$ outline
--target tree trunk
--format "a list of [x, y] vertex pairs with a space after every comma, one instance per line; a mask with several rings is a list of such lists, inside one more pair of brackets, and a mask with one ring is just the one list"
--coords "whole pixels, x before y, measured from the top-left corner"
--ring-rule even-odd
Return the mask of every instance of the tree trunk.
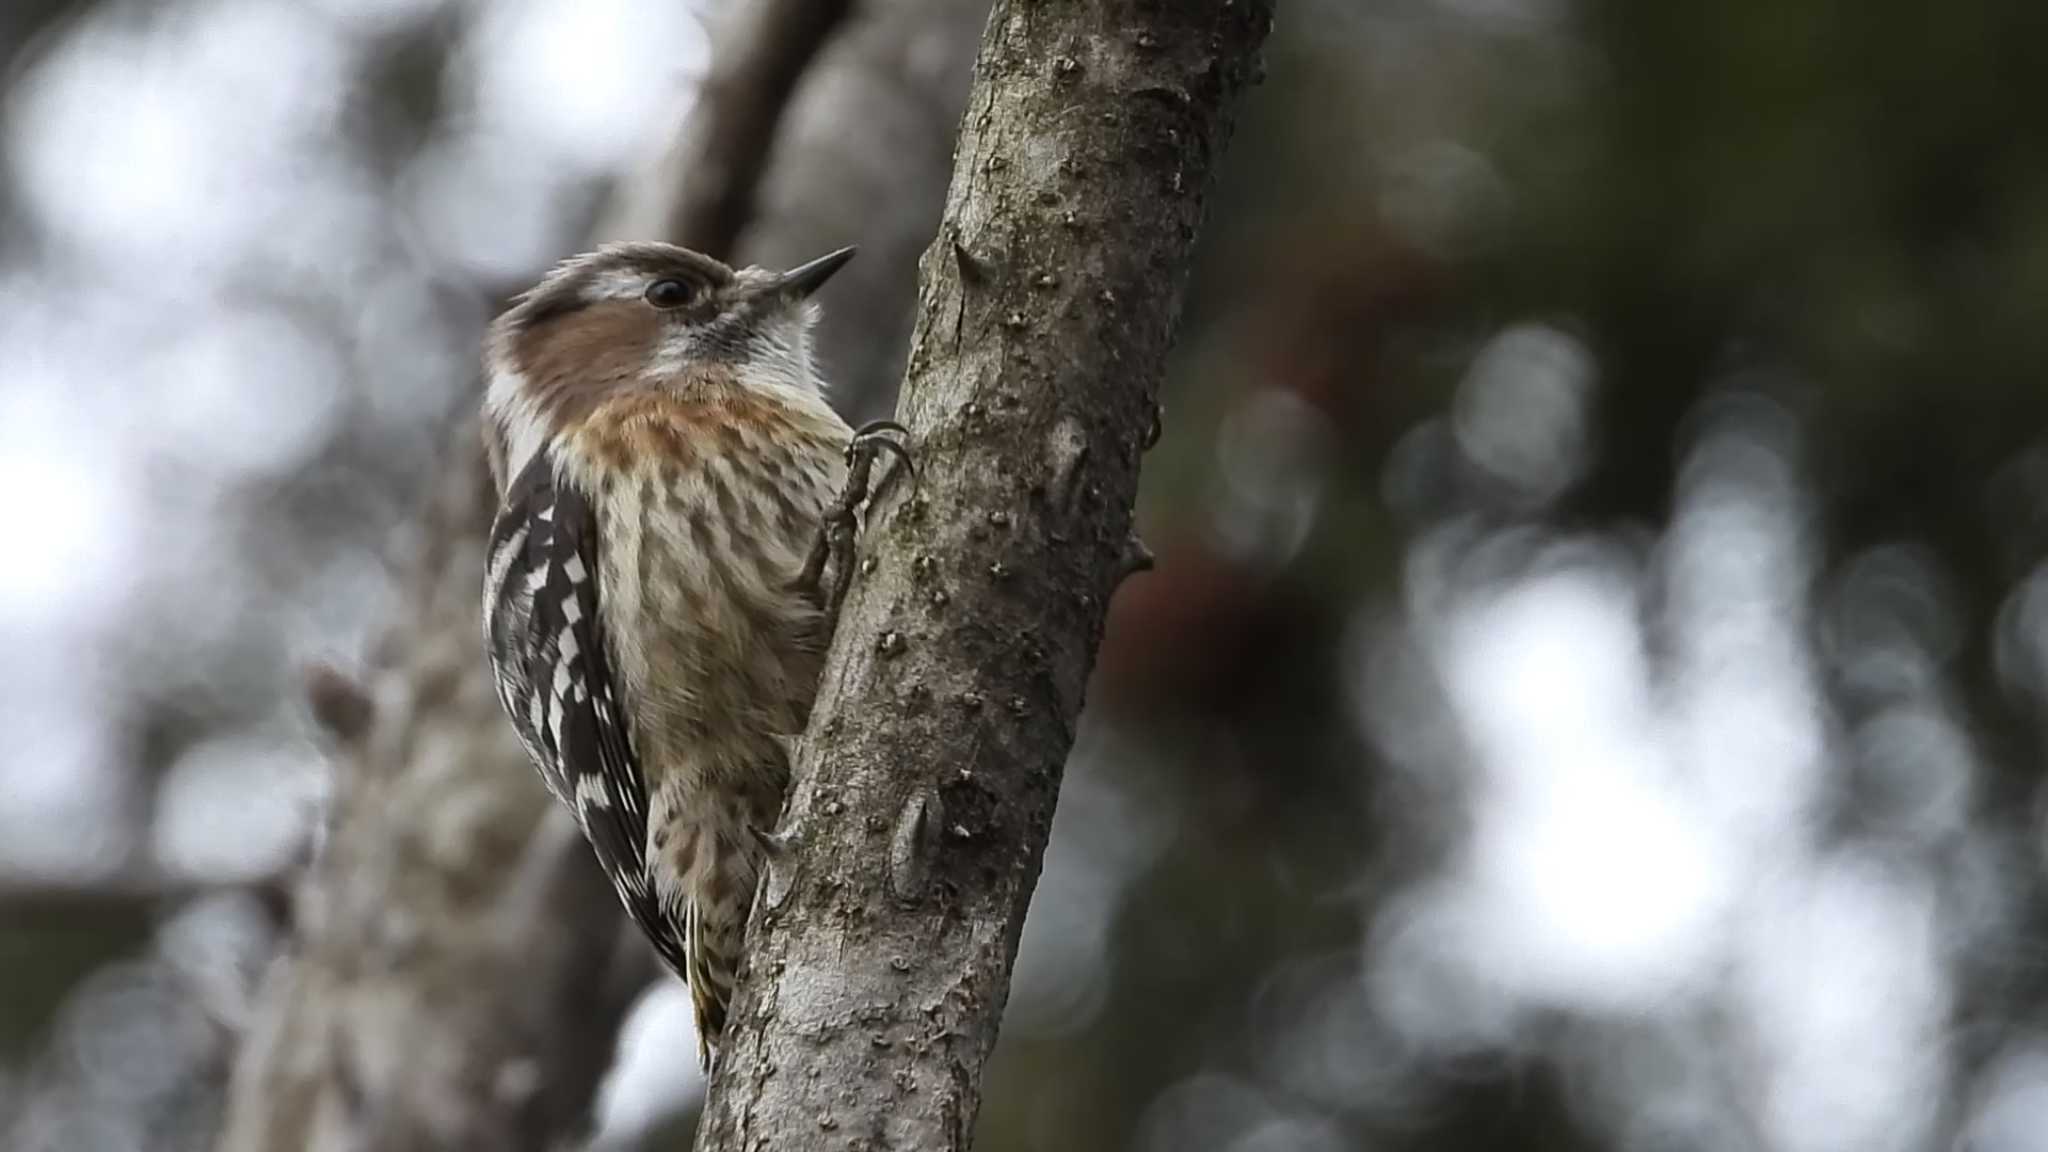
[[912, 430], [920, 476], [879, 496], [862, 541], [861, 574], [843, 612], [798, 764], [784, 829], [794, 847], [772, 870], [752, 918], [746, 967], [697, 1143], [701, 1152], [797, 1148], [937, 1150], [967, 1147], [1015, 953], [1110, 593], [1145, 557], [1130, 531], [1139, 459], [1156, 427], [1156, 396], [1209, 175], [1270, 20], [1270, 0], [1000, 0], [985, 31], [941, 232], [927, 253], [900, 417]]

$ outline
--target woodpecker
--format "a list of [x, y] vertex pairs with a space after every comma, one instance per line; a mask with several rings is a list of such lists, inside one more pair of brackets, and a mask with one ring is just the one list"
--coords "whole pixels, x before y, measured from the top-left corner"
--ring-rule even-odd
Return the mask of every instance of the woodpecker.
[[878, 451], [907, 463], [902, 426], [882, 420], [855, 433], [828, 405], [811, 357], [812, 293], [853, 256], [847, 248], [785, 272], [739, 269], [673, 245], [629, 242], [565, 260], [493, 322], [485, 347], [484, 442], [500, 503], [490, 538], [484, 593], [484, 635], [501, 702], [547, 787], [573, 813], [624, 905], [692, 995], [703, 1063], [708, 1070], [725, 1022], [757, 880], [779, 843], [773, 835], [789, 781], [788, 741], [805, 728], [836, 609], [847, 586], [853, 522]]

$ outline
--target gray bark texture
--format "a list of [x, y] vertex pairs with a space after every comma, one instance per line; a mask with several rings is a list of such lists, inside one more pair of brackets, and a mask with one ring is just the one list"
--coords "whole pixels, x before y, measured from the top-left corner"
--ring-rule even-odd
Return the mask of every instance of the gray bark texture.
[[[270, 971], [230, 1081], [220, 1152], [542, 1151], [570, 1144], [583, 1129], [625, 1010], [656, 969], [566, 816], [554, 811], [498, 708], [482, 655], [478, 616], [484, 551], [494, 504], [473, 423], [451, 432], [447, 462], [414, 535], [422, 542], [413, 583], [363, 681], [323, 672], [308, 685], [312, 714], [333, 737], [336, 778], [325, 844], [297, 896], [293, 943]], [[725, 80], [697, 100], [670, 156], [628, 185], [601, 236], [658, 236], [715, 248], [719, 237], [670, 233], [671, 221], [697, 219], [737, 228], [758, 201], [760, 247], [792, 252], [819, 238], [929, 236], [940, 212], [946, 145], [962, 104], [980, 4], [973, 0], [883, 0], [827, 39], [844, 0], [768, 0], [721, 26], [712, 49]], [[868, 242], [860, 265], [874, 282], [892, 285], [907, 317], [917, 248]], [[706, 140], [730, 140], [754, 153], [720, 169], [715, 195], [692, 197], [693, 156]], [[931, 122], [938, 165], [889, 164], [886, 133]], [[850, 302], [826, 327], [827, 347], [887, 349]], [[831, 199], [792, 186], [808, 179], [836, 179], [857, 221], [822, 211]], [[887, 373], [870, 368], [855, 386], [888, 394], [901, 361], [900, 337]], [[958, 59], [957, 77], [904, 60], [907, 44], [924, 60]], [[794, 81], [812, 52], [822, 52], [804, 83]]]
[[860, 575], [843, 611], [797, 766], [784, 831], [793, 847], [772, 869], [751, 921], [747, 962], [696, 1144], [700, 1152], [777, 1149], [950, 1150], [968, 1147], [1015, 953], [1111, 593], [1145, 558], [1130, 529], [1140, 457], [1156, 428], [1156, 397], [1209, 177], [1271, 20], [1270, 0], [999, 0], [985, 29], [940, 233], [927, 252], [899, 418], [911, 429], [920, 475], [877, 496], [861, 542]]

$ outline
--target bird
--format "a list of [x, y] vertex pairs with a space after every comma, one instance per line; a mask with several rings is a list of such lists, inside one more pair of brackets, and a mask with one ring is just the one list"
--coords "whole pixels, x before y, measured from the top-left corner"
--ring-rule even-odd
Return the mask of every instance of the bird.
[[906, 429], [885, 419], [854, 430], [831, 407], [813, 356], [814, 292], [854, 255], [848, 247], [785, 271], [733, 267], [687, 248], [656, 242], [615, 243], [560, 262], [492, 322], [484, 346], [483, 440], [498, 504], [488, 544], [483, 603], [484, 641], [501, 704], [550, 793], [573, 814], [620, 899], [667, 967], [688, 984], [707, 1072], [724, 1031], [758, 878], [782, 845], [774, 831], [790, 783], [790, 741], [802, 732], [816, 692], [824, 650], [851, 575], [851, 539], [877, 458], [909, 466]]

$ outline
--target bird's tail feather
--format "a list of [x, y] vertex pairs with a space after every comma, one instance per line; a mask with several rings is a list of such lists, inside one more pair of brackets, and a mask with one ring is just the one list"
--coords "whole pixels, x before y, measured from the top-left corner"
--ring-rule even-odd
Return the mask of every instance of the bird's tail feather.
[[765, 851], [749, 840], [738, 843], [721, 843], [697, 855], [696, 866], [686, 873], [684, 928], [685, 977], [691, 992], [700, 1044], [700, 1059], [707, 1071], [724, 1030], [743, 949], [745, 927]]

